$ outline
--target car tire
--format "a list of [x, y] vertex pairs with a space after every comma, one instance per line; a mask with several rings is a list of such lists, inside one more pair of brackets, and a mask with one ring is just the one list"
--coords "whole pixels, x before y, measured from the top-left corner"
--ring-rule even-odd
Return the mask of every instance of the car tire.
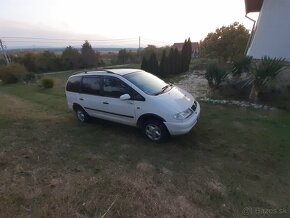
[[161, 121], [157, 120], [148, 120], [144, 122], [142, 126], [142, 131], [145, 137], [146, 137], [150, 140], [157, 143], [163, 142], [168, 138], [169, 134], [167, 129], [165, 125]]
[[80, 107], [77, 107], [75, 110], [76, 116], [78, 120], [82, 123], [84, 123], [89, 122], [91, 117], [90, 117], [84, 109]]

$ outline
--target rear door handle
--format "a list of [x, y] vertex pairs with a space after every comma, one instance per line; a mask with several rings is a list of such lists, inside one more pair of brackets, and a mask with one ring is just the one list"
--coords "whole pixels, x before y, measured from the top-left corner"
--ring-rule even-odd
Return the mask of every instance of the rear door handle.
[[103, 104], [110, 104], [107, 102], [103, 102]]
[[79, 98], [79, 100], [85, 100], [83, 98]]

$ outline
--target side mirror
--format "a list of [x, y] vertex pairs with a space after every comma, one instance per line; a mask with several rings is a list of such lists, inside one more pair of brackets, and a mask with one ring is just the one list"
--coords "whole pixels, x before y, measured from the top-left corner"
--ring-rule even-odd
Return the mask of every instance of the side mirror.
[[132, 97], [128, 94], [124, 94], [120, 96], [120, 100], [125, 101], [123, 100], [128, 100]]

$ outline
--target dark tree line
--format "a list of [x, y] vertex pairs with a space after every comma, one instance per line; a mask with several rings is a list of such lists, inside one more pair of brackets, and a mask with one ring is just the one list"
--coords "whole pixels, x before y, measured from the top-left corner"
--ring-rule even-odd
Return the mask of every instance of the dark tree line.
[[181, 52], [176, 48], [174, 50], [172, 47], [167, 55], [165, 50], [164, 49], [159, 63], [154, 51], [148, 59], [145, 55], [142, 60], [141, 66], [141, 69], [159, 76], [162, 77], [166, 77], [164, 76], [178, 74], [186, 72], [189, 70], [189, 65], [191, 60], [192, 52], [192, 47], [191, 43], [190, 38], [184, 42]]
[[102, 61], [100, 57], [99, 53], [94, 50], [88, 41], [85, 41], [80, 50], [69, 46], [65, 48], [61, 55], [57, 55], [56, 53], [50, 51], [46, 51], [39, 53], [26, 52], [26, 53], [13, 58], [13, 61], [24, 65], [26, 69], [30, 72], [39, 73], [52, 71], [65, 70], [79, 69], [84, 68], [94, 68], [99, 66]]

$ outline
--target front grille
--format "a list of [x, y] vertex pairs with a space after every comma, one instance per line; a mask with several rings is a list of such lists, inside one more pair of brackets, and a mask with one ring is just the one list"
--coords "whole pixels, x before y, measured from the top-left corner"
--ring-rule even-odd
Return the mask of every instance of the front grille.
[[197, 107], [197, 102], [195, 100], [194, 103], [191, 108], [194, 112], [195, 111]]

